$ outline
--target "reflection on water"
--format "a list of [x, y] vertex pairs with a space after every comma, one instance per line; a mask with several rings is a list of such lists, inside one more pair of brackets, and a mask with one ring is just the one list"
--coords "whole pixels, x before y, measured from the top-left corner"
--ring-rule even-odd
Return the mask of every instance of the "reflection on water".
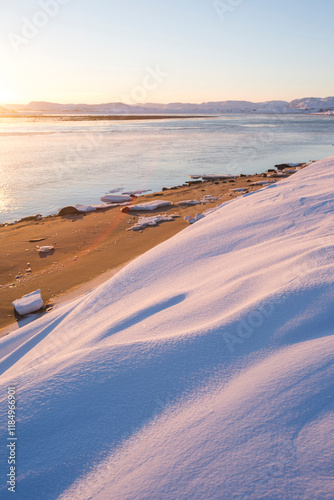
[[31, 121], [20, 119], [0, 119], [0, 222], [18, 219], [25, 216], [37, 213], [47, 214], [54, 213], [61, 207], [76, 203], [97, 203], [101, 195], [122, 185], [126, 190], [147, 189], [159, 190], [164, 186], [182, 184], [192, 173], [221, 173], [232, 174], [261, 172], [271, 167], [276, 163], [308, 161], [334, 155], [334, 117], [328, 116], [293, 115], [284, 116], [258, 115], [227, 115], [220, 117], [141, 121], [121, 122], [105, 121], [83, 122]]
[[[13, 192], [9, 193], [3, 185], [0, 185], [0, 214], [1, 218], [0, 222], [4, 222], [13, 219], [12, 215], [13, 211], [18, 210], [19, 208], [16, 203], [16, 194]], [[0, 171], [1, 183], [2, 181], [2, 172]]]

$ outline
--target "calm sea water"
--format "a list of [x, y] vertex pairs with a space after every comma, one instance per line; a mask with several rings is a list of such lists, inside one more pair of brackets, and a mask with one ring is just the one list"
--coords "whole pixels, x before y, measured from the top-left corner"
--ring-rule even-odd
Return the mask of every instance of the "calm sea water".
[[100, 196], [111, 190], [119, 188], [123, 190], [151, 189], [155, 191], [185, 182], [190, 174], [212, 173], [219, 174], [224, 173], [233, 174], [262, 172], [277, 163], [315, 160], [334, 155], [334, 117], [328, 116], [295, 115], [283, 116], [259, 115], [230, 115], [221, 117], [115, 122], [111, 121], [75, 122], [45, 121], [41, 122], [21, 119], [0, 119], [0, 222], [11, 221], [37, 213], [45, 215], [56, 213], [59, 208], [75, 203], [88, 204], [98, 203]]

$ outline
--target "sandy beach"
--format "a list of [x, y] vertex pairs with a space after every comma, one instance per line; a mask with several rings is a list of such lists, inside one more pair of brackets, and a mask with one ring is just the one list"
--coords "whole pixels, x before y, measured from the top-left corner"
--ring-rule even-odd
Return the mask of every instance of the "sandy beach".
[[[209, 181], [180, 186], [136, 198], [133, 203], [142, 203], [160, 199], [173, 202], [173, 206], [163, 207], [153, 212], [135, 212], [123, 213], [120, 207], [109, 208], [88, 214], [80, 214], [45, 217], [39, 220], [21, 221], [15, 224], [1, 225], [0, 230], [0, 337], [8, 333], [8, 325], [14, 324], [15, 318], [12, 302], [20, 297], [37, 289], [41, 289], [46, 311], [50, 311], [57, 302], [88, 290], [99, 282], [107, 279], [121, 267], [146, 251], [171, 237], [189, 225], [183, 217], [196, 215], [245, 193], [246, 191], [237, 192], [232, 189], [246, 188], [248, 193], [260, 189], [263, 185], [251, 185], [257, 182], [266, 181], [266, 173], [247, 176], [239, 176], [229, 180]], [[165, 213], [179, 215], [172, 221], [162, 223], [155, 227], [148, 227], [140, 231], [126, 231], [138, 221], [139, 216], [151, 216]], [[198, 200], [206, 195], [218, 197], [216, 201], [194, 206], [182, 206], [177, 203], [183, 200]], [[36, 246], [51, 245], [56, 249], [50, 254], [39, 254]], [[66, 294], [71, 291], [71, 296]]]

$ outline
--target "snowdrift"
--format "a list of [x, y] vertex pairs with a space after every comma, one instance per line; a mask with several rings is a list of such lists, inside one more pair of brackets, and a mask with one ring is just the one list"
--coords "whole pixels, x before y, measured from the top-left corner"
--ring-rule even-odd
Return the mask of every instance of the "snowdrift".
[[[7, 410], [7, 387], [15, 385], [17, 390], [18, 499], [179, 499], [332, 499], [334, 488], [332, 473], [334, 420], [333, 407], [334, 314], [333, 307], [334, 157], [314, 164], [287, 179], [231, 201], [169, 240], [134, 261], [110, 280], [85, 296], [68, 303], [1, 340], [1, 403], [4, 416]], [[1, 478], [7, 477], [8, 465], [4, 459], [1, 463]], [[1, 498], [11, 495], [2, 481]], [[2, 425], [1, 442], [5, 443], [8, 436]]]

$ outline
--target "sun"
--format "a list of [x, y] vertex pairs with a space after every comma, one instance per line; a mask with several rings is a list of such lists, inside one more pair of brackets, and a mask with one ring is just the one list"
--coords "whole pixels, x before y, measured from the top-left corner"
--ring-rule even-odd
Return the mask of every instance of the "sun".
[[17, 93], [4, 89], [0, 88], [0, 104], [7, 104], [5, 103], [11, 104], [14, 102], [17, 97]]

